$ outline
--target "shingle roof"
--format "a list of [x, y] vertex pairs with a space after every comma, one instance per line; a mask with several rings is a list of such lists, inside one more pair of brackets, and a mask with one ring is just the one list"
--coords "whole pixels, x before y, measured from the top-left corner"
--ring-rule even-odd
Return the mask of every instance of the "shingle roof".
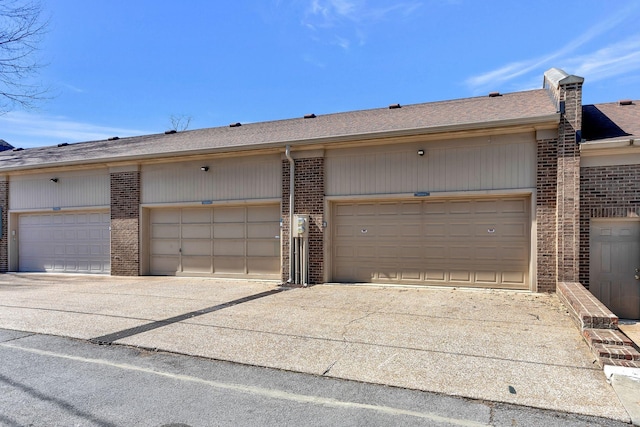
[[312, 118], [301, 118], [248, 124], [237, 127], [218, 127], [167, 134], [160, 134], [123, 138], [113, 141], [97, 141], [71, 144], [61, 147], [56, 146], [4, 152], [0, 153], [0, 170], [5, 170], [134, 159], [254, 149], [277, 146], [321, 143], [326, 144], [341, 140], [388, 136], [400, 133], [412, 134], [438, 132], [453, 128], [468, 129], [478, 129], [498, 126], [502, 124], [540, 123], [558, 120], [557, 111], [545, 89], [507, 94], [410, 105], [394, 109], [384, 108], [323, 115]]
[[14, 147], [1, 138], [0, 140], [0, 151], [3, 151], [13, 149]]
[[640, 137], [640, 101], [632, 101], [631, 105], [622, 105], [618, 102], [583, 106], [583, 115], [582, 136], [583, 140], [603, 142], [617, 140], [636, 138]]

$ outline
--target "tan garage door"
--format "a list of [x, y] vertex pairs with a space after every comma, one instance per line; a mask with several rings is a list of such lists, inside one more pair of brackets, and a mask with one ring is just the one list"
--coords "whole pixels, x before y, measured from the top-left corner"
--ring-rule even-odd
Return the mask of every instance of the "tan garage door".
[[108, 274], [110, 270], [110, 216], [108, 212], [79, 212], [75, 213], [55, 213], [21, 214], [18, 220], [19, 225], [18, 229], [19, 243], [18, 247], [19, 271], [30, 272], [96, 273], [101, 274]]
[[529, 198], [515, 198], [470, 199], [460, 200], [421, 200], [401, 202], [374, 202], [336, 203], [332, 206], [333, 218], [333, 232], [332, 281], [344, 282], [398, 283], [521, 289], [529, 289], [529, 265], [530, 229]]
[[280, 278], [280, 205], [266, 206], [210, 207], [163, 209], [153, 209], [150, 213], [150, 273], [156, 275], [210, 275], [222, 277], [252, 277], [270, 279]]

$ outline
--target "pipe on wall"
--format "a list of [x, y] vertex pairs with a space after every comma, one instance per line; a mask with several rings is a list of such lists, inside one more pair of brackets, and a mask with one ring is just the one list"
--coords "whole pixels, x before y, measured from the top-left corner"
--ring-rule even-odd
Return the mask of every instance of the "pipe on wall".
[[290, 168], [289, 208], [289, 253], [290, 251], [289, 260], [289, 274], [288, 283], [292, 283], [294, 280], [294, 259], [293, 236], [293, 228], [294, 206], [294, 187], [295, 182], [294, 178], [295, 170], [295, 163], [293, 158], [291, 157], [290, 146], [286, 145], [285, 155], [289, 162]]

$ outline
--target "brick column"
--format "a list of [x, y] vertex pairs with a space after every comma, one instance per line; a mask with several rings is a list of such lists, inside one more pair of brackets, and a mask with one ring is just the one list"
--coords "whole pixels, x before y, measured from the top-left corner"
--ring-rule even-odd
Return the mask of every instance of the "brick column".
[[558, 132], [557, 160], [557, 220], [556, 224], [557, 234], [557, 281], [568, 282], [579, 282], [580, 216], [579, 207], [580, 179], [580, 156], [579, 147], [582, 122], [582, 86], [584, 79], [580, 77], [569, 75], [562, 70], [552, 69], [545, 73], [544, 85], [554, 100], [561, 115]]
[[[294, 196], [294, 214], [309, 214], [310, 218], [309, 235], [309, 280], [310, 284], [324, 283], [324, 230], [323, 226], [324, 216], [324, 192], [325, 184], [324, 157], [312, 157], [295, 159]], [[290, 228], [289, 221], [289, 200], [290, 166], [286, 158], [282, 163], [282, 209], [283, 227], [282, 250], [283, 259], [282, 268], [283, 282], [289, 278], [289, 232]]]
[[0, 242], [0, 273], [6, 273], [8, 270], [8, 246], [9, 240], [8, 217], [8, 210], [9, 206], [8, 202], [9, 196], [9, 183], [5, 177], [0, 177], [0, 199], [1, 219], [2, 226], [0, 230], [1, 235]]
[[140, 171], [113, 172], [110, 174], [111, 194], [111, 275], [118, 276], [139, 276], [140, 250], [139, 232], [140, 228]]
[[557, 139], [539, 140], [537, 144], [536, 207], [537, 237], [537, 292], [553, 292], [556, 288], [556, 258], [557, 252], [556, 243], [556, 215], [557, 193]]

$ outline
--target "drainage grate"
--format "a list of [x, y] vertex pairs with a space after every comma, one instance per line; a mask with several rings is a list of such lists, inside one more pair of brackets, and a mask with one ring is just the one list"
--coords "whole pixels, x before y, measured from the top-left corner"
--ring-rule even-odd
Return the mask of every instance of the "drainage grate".
[[265, 297], [285, 291], [287, 289], [278, 288], [238, 299], [214, 306], [176, 316], [116, 332], [98, 337], [92, 338], [89, 341], [95, 344], [104, 345], [109, 345], [118, 340], [143, 333], [175, 323], [213, 312], [236, 305]]

